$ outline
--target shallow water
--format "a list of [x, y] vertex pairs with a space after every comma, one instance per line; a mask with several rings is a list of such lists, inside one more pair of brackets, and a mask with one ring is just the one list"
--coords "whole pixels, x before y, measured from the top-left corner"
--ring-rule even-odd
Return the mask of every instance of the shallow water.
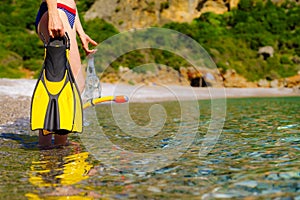
[[[257, 199], [300, 199], [300, 117], [299, 113], [300, 97], [289, 98], [265, 98], [231, 99], [227, 100], [227, 113], [223, 131], [210, 153], [203, 157], [198, 157], [200, 147], [203, 142], [211, 120], [210, 101], [199, 101], [200, 110], [199, 125], [193, 136], [192, 144], [182, 151], [171, 161], [166, 158], [166, 164], [152, 171], [134, 170], [140, 163], [130, 161], [132, 155], [127, 152], [131, 152], [146, 155], [142, 162], [154, 162], [146, 158], [149, 152], [162, 152], [172, 146], [178, 148], [183, 144], [181, 140], [175, 137], [179, 127], [183, 126], [187, 132], [191, 124], [180, 118], [181, 114], [180, 105], [176, 102], [167, 102], [160, 104], [165, 107], [166, 120], [162, 129], [154, 134], [143, 137], [127, 134], [119, 128], [114, 119], [109, 105], [97, 106], [96, 113], [102, 130], [106, 137], [118, 148], [126, 150], [127, 154], [113, 155], [106, 155], [97, 160], [94, 154], [95, 150], [106, 153], [98, 148], [102, 141], [98, 140], [87, 147], [80, 136], [75, 135], [71, 136], [72, 143], [67, 147], [49, 150], [40, 150], [36, 148], [37, 136], [27, 133], [28, 119], [16, 123], [1, 127], [0, 143], [1, 171], [0, 199], [57, 199], [58, 195], [62, 199], [166, 199], [242, 199], [246, 198]], [[130, 112], [133, 121], [140, 126], [146, 126], [149, 122], [149, 109], [152, 104], [129, 104]], [[118, 169], [117, 162], [126, 163]], [[165, 115], [156, 111], [157, 116]], [[97, 136], [91, 140], [97, 140]]]

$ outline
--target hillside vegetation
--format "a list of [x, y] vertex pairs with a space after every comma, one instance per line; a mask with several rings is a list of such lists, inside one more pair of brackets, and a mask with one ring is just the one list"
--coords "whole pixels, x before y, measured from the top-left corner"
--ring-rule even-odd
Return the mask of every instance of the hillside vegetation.
[[[212, 57], [219, 68], [226, 70], [232, 68], [249, 80], [254, 81], [262, 78], [273, 79], [295, 75], [300, 68], [300, 6], [290, 2], [284, 3], [278, 6], [269, 1], [265, 2], [257, 0], [241, 0], [237, 8], [226, 13], [219, 15], [212, 13], [206, 13], [195, 19], [190, 23], [172, 23], [166, 24], [162, 27], [173, 29], [183, 33], [191, 37], [202, 45]], [[44, 52], [42, 43], [38, 38], [35, 32], [34, 23], [37, 10], [39, 6], [39, 2], [35, 0], [4, 0], [0, 2], [0, 77], [16, 78], [25, 76], [24, 71], [37, 73], [41, 67]], [[120, 65], [130, 68], [143, 64], [151, 62], [161, 63], [178, 69], [183, 66], [188, 66], [188, 63], [169, 52], [166, 52], [158, 50], [149, 49], [140, 51], [134, 51], [121, 57], [117, 61], [112, 64], [115, 69]], [[118, 30], [108, 23], [101, 19], [96, 18], [89, 21], [81, 20], [86, 31], [92, 38], [99, 42], [119, 32]], [[272, 46], [275, 54], [271, 57], [265, 58], [258, 55], [258, 48], [265, 46]], [[78, 11], [83, 15], [93, 3], [95, 0], [82, 0], [78, 2]]]
[[[293, 4], [285, 3], [280, 6], [276, 6], [269, 1], [265, 4], [259, 1], [241, 0], [237, 9], [222, 15], [218, 15], [211, 13], [204, 13], [200, 18], [196, 19], [190, 24], [180, 24], [174, 23], [166, 25], [165, 27], [177, 30], [190, 36], [199, 42], [210, 54], [214, 59], [218, 67], [226, 69], [233, 68], [239, 73], [243, 75], [249, 80], [255, 80], [268, 77], [272, 79], [282, 77], [290, 76], [294, 74], [299, 70], [300, 42], [300, 7]], [[275, 51], [274, 56], [270, 57], [265, 60], [258, 56], [258, 48], [264, 46], [272, 46]]]

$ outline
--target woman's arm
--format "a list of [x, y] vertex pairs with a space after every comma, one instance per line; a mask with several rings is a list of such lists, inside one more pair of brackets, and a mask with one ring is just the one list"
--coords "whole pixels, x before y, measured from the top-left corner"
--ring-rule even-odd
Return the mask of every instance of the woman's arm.
[[48, 9], [48, 18], [49, 16], [48, 25], [48, 29], [50, 37], [54, 38], [55, 37], [63, 37], [65, 33], [64, 32], [63, 22], [62, 21], [59, 15], [57, 7], [57, 1], [55, 0], [46, 0], [47, 5]]
[[[87, 55], [88, 55], [95, 52], [97, 50], [90, 50], [89, 47], [89, 43], [90, 43], [94, 46], [98, 45], [97, 44], [97, 42], [96, 42], [89, 37], [84, 31], [81, 23], [79, 18], [79, 14], [77, 14], [75, 20], [75, 25], [76, 31], [81, 41], [83, 48]], [[77, 13], [78, 13], [77, 9], [76, 12]]]

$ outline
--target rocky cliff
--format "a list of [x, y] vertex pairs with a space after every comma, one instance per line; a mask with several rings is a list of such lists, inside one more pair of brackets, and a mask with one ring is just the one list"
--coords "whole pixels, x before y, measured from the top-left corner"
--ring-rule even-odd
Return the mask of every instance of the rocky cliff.
[[[92, 7], [85, 14], [85, 20], [89, 20], [98, 17], [103, 19], [111, 23], [121, 31], [125, 31], [131, 29], [153, 26], [160, 26], [169, 22], [189, 22], [206, 12], [213, 12], [219, 14], [226, 12], [238, 6], [241, 0], [96, 0]], [[204, 79], [206, 74], [211, 74], [216, 81], [210, 84], [214, 86], [237, 87], [289, 87], [300, 88], [299, 75], [285, 79], [281, 79], [269, 81], [264, 79], [257, 82], [249, 82], [235, 71], [231, 69], [219, 74], [215, 72], [205, 72], [201, 75], [188, 69], [177, 71], [168, 67], [159, 67], [153, 72], [147, 72], [144, 74], [139, 74], [128, 69], [109, 73], [102, 75], [102, 81], [113, 83], [119, 81], [131, 84], [137, 84], [142, 83], [151, 85], [160, 83], [169, 84], [177, 84], [181, 85], [192, 84], [192, 82], [196, 82], [200, 85], [198, 81]], [[272, 46], [265, 46], [258, 49], [258, 53], [264, 60], [269, 57], [273, 57], [275, 51]], [[280, 5], [286, 0], [271, 0], [275, 3]], [[299, 0], [289, 0], [299, 4]], [[223, 79], [219, 81], [219, 76]]]
[[97, 17], [101, 18], [111, 23], [121, 31], [128, 30], [134, 28], [141, 28], [156, 25], [162, 25], [169, 22], [189, 22], [193, 19], [200, 16], [202, 13], [211, 11], [219, 14], [227, 11], [237, 6], [240, 0], [97, 0], [89, 10], [85, 13], [85, 21]]

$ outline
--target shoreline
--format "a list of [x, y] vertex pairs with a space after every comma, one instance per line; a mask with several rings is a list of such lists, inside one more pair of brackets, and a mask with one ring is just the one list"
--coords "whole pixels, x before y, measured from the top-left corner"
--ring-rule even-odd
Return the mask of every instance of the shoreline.
[[[146, 102], [157, 101], [180, 100], [197, 100], [217, 98], [239, 98], [262, 97], [277, 97], [300, 96], [300, 91], [296, 91], [292, 88], [210, 88], [198, 88], [185, 86], [169, 85], [156, 85], [154, 86], [138, 85], [112, 84], [106, 83], [102, 83], [102, 96], [117, 95], [124, 95], [128, 96], [131, 102]], [[12, 79], [0, 78], [0, 96], [7, 96], [13, 98], [30, 98], [32, 94], [37, 80], [35, 79]]]
[[[226, 98], [226, 99], [233, 98], [249, 98], [278, 97], [287, 97], [300, 96], [300, 92], [296, 93], [292, 88], [195, 88], [183, 86], [169, 85], [154, 86], [136, 85], [136, 86], [121, 84], [114, 84], [102, 83], [102, 96], [117, 95], [125, 95], [129, 97], [129, 102], [135, 102], [140, 103], [153, 102], [195, 100], [204, 100]], [[22, 127], [28, 126], [30, 113], [31, 96], [33, 92], [36, 83], [36, 79], [0, 79], [0, 107], [1, 111], [0, 120], [0, 130], [5, 131], [10, 127], [14, 130], [18, 129], [22, 130]]]

